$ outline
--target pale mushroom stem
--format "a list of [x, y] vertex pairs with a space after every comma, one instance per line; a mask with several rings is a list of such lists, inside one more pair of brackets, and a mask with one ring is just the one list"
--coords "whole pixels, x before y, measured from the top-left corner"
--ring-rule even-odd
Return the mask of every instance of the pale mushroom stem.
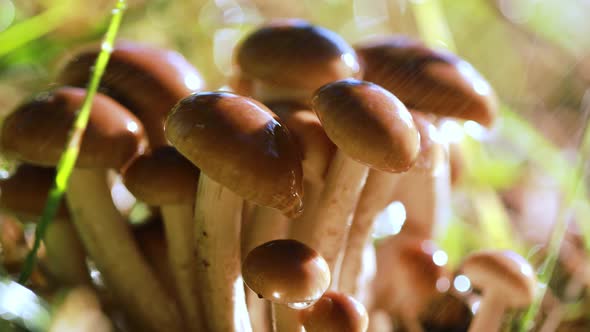
[[391, 195], [400, 176], [399, 174], [388, 173], [375, 170], [370, 170], [366, 183], [358, 202], [356, 208], [346, 244], [346, 248], [340, 273], [340, 279], [339, 290], [344, 293], [353, 295], [357, 299], [359, 289], [364, 286], [360, 284], [359, 276], [362, 272], [364, 247], [372, 240], [370, 236], [375, 218], [392, 200]]
[[198, 279], [200, 283], [199, 293], [208, 326], [207, 331], [216, 332], [248, 332], [252, 331], [246, 305], [243, 282], [241, 274], [240, 243], [241, 216], [243, 203], [242, 199], [230, 190], [201, 173], [199, 180], [195, 209], [195, 238], [197, 245], [196, 263]]
[[196, 268], [194, 262], [196, 251], [194, 237], [194, 211], [193, 204], [174, 204], [160, 206], [165, 228], [166, 239], [168, 246], [168, 252], [172, 273], [175, 279], [175, 284], [177, 297], [188, 327], [192, 331], [202, 331], [204, 328], [201, 307], [198, 297], [198, 290], [196, 276]]
[[70, 285], [90, 285], [90, 278], [88, 269], [86, 263], [86, 252], [74, 227], [69, 221], [57, 219], [50, 223], [46, 230], [43, 241], [46, 249], [47, 267], [51, 275], [61, 282]]
[[406, 217], [412, 224], [408, 227], [415, 233], [429, 237], [433, 237], [437, 230], [444, 230], [444, 225], [448, 220], [450, 216], [450, 200], [451, 194], [449, 166], [448, 159], [433, 171], [428, 171], [417, 169], [410, 169], [407, 173], [401, 174], [393, 195], [393, 200], [402, 202], [406, 211]]
[[271, 306], [272, 316], [272, 320], [273, 332], [304, 332], [303, 326], [299, 321], [299, 314], [297, 310], [289, 308], [287, 305], [282, 304], [272, 303]]
[[[243, 252], [246, 254], [256, 247], [269, 241], [286, 238], [289, 224], [289, 219], [278, 210], [256, 205], [250, 222], [244, 226], [244, 236], [241, 238], [245, 241]], [[254, 331], [263, 331], [267, 328], [268, 316], [268, 302], [259, 298], [255, 293], [248, 289], [247, 291], [247, 305], [250, 318], [252, 325]]]
[[74, 223], [89, 255], [94, 261], [98, 269], [102, 274], [106, 284], [111, 288], [124, 309], [129, 313], [133, 320], [150, 331], [179, 331], [183, 330], [181, 319], [174, 302], [165, 292], [163, 287], [157, 280], [153, 272], [140, 253], [127, 223], [114, 206], [106, 179], [106, 170], [84, 169], [74, 169], [67, 188], [67, 197]]
[[469, 327], [468, 332], [495, 332], [500, 331], [503, 319], [503, 315], [505, 308], [504, 302], [502, 298], [492, 293], [488, 294], [484, 294], [480, 301], [478, 309]]
[[312, 218], [315, 222], [305, 235], [297, 239], [315, 249], [325, 258], [332, 274], [332, 289], [336, 289], [338, 285], [339, 262], [343, 251], [346, 237], [356, 204], [367, 177], [369, 168], [351, 159], [339, 150], [338, 150], [330, 166], [322, 193]]
[[291, 222], [289, 232], [290, 238], [297, 239], [303, 239], [307, 236], [309, 236], [309, 231], [317, 221], [313, 217], [324, 186], [324, 182], [308, 180], [304, 182], [304, 193], [303, 202], [304, 210], [302, 214]]

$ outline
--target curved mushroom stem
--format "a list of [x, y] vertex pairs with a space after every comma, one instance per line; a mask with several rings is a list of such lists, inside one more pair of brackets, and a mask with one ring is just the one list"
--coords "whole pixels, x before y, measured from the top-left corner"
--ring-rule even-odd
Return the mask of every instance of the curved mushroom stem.
[[[289, 223], [289, 219], [278, 210], [256, 205], [252, 218], [249, 223], [245, 225], [243, 238], [244, 242], [244, 254], [248, 253], [256, 247], [269, 241], [286, 238]], [[268, 301], [259, 298], [253, 291], [247, 289], [247, 305], [250, 318], [252, 325], [254, 331], [263, 331], [267, 328], [268, 316]]]
[[298, 311], [290, 308], [286, 305], [282, 304], [271, 303], [272, 320], [273, 332], [304, 332], [303, 327], [299, 320]]
[[468, 332], [495, 332], [499, 331], [503, 320], [502, 316], [505, 310], [505, 307], [503, 299], [493, 293], [484, 294], [480, 301], [478, 309], [469, 327]]
[[240, 243], [241, 216], [243, 200], [233, 192], [211, 179], [205, 173], [200, 174], [195, 210], [195, 231], [197, 247], [197, 274], [200, 285], [199, 293], [208, 326], [207, 331], [216, 332], [251, 332], [252, 330], [246, 306], [244, 288], [241, 274]]
[[417, 234], [429, 237], [433, 237], [437, 230], [442, 230], [450, 217], [450, 202], [451, 192], [449, 166], [448, 159], [434, 170], [427, 171], [418, 169], [411, 169], [407, 172], [400, 175], [399, 181], [395, 187], [392, 201], [400, 201], [404, 205], [406, 212], [406, 219], [413, 223], [407, 227]]
[[304, 183], [304, 193], [303, 202], [304, 210], [301, 215], [293, 220], [290, 224], [289, 237], [295, 239], [302, 239], [309, 235], [310, 230], [316, 222], [316, 221], [313, 217], [324, 186], [323, 181], [318, 181], [306, 180]]
[[356, 299], [361, 286], [359, 278], [363, 265], [363, 254], [365, 246], [371, 241], [370, 236], [375, 218], [392, 200], [391, 195], [397, 182], [400, 178], [400, 174], [387, 173], [376, 170], [371, 170], [368, 176], [363, 190], [358, 202], [347, 241], [344, 257], [340, 274], [340, 279], [339, 290], [344, 293], [353, 295]]
[[43, 240], [46, 250], [47, 268], [50, 274], [56, 278], [59, 282], [72, 286], [77, 285], [91, 285], [88, 269], [86, 263], [86, 252], [74, 227], [70, 221], [57, 219], [49, 224], [46, 230], [45, 236]]
[[194, 213], [193, 204], [177, 204], [175, 205], [167, 205], [161, 206], [161, 211], [165, 228], [165, 233], [167, 238], [170, 267], [174, 276], [176, 291], [180, 306], [186, 321], [187, 328], [191, 331], [201, 331], [204, 329], [200, 301], [199, 303], [196, 275], [196, 268], [194, 262], [196, 252], [194, 238], [194, 226], [193, 219]]
[[127, 223], [115, 207], [110, 196], [110, 189], [106, 183], [106, 170], [78, 169], [73, 170], [67, 189], [67, 197], [74, 223], [89, 254], [102, 274], [108, 287], [112, 289], [118, 300], [133, 319], [134, 323], [140, 324], [148, 331], [179, 331], [184, 330], [181, 324], [181, 318], [173, 300], [168, 296], [141, 254], [134, 240]]
[[298, 240], [317, 250], [326, 259], [332, 274], [332, 289], [336, 288], [338, 284], [339, 260], [341, 260], [346, 237], [356, 204], [368, 174], [369, 168], [351, 159], [338, 149], [330, 167], [322, 193], [312, 217], [315, 222]]

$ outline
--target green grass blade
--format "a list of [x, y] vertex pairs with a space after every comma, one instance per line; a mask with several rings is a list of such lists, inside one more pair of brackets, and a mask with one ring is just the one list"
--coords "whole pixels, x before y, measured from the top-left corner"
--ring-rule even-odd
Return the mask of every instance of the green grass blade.
[[56, 177], [40, 220], [36, 229], [35, 240], [33, 247], [27, 256], [25, 262], [23, 269], [19, 277], [19, 282], [24, 284], [29, 278], [36, 262], [37, 252], [48, 225], [54, 218], [60, 202], [66, 189], [67, 183], [77, 159], [81, 141], [89, 119], [91, 109], [92, 101], [97, 91], [101, 79], [107, 65], [114, 46], [115, 39], [126, 7], [126, 0], [118, 0], [102, 44], [102, 48], [96, 61], [91, 79], [87, 89], [86, 95], [80, 111], [77, 115], [73, 125], [70, 131], [67, 144], [58, 164]]

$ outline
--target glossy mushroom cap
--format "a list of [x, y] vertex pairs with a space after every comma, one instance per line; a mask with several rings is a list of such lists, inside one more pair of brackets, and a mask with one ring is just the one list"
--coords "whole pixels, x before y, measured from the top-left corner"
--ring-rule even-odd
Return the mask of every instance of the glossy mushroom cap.
[[297, 142], [301, 149], [302, 153], [302, 165], [305, 177], [316, 180], [323, 181], [331, 161], [336, 150], [336, 147], [328, 137], [325, 132], [316, 114], [307, 107], [296, 103], [286, 102], [277, 102], [267, 104], [270, 109], [277, 114], [287, 127]]
[[412, 169], [421, 172], [427, 172], [434, 175], [443, 167], [447, 164], [448, 154], [444, 143], [438, 130], [429, 117], [424, 114], [412, 111], [411, 113], [417, 129], [420, 134], [420, 152], [416, 161]]
[[[32, 221], [36, 222], [38, 217], [42, 214], [50, 191], [54, 181], [55, 173], [55, 169], [35, 166], [27, 164], [21, 164], [11, 176], [5, 179], [0, 180], [0, 209], [13, 214], [27, 221]], [[69, 212], [66, 207], [63, 199], [57, 211], [57, 218], [64, 219], [69, 219]]]
[[356, 47], [359, 58], [365, 72], [362, 78], [380, 85], [392, 92], [408, 107], [420, 111], [472, 120], [486, 126], [491, 126], [497, 115], [497, 103], [494, 91], [486, 80], [467, 62], [452, 54], [430, 49], [420, 42], [404, 37], [394, 37], [368, 43]]
[[302, 212], [302, 171], [299, 151], [287, 129], [270, 110], [260, 103], [252, 99], [225, 92], [211, 92], [194, 94], [182, 100], [175, 106], [166, 123], [166, 136], [178, 151], [200, 168], [203, 173], [244, 198], [260, 205], [278, 209], [291, 218]]
[[343, 80], [326, 85], [317, 91], [312, 101], [312, 107], [318, 116], [327, 134], [334, 143], [351, 158], [378, 170], [389, 172], [402, 172], [408, 170], [414, 163], [420, 151], [420, 137], [410, 113], [405, 107], [394, 95], [375, 84], [356, 80]]
[[135, 197], [149, 204], [158, 206], [169, 204], [193, 204], [196, 195], [199, 172], [198, 168], [177, 151], [173, 146], [160, 146], [150, 152], [135, 159], [123, 173], [123, 180], [125, 185]]
[[329, 291], [324, 294], [314, 305], [301, 311], [300, 314], [300, 319], [304, 327], [306, 332], [365, 332], [368, 327], [368, 315], [366, 310], [362, 304], [350, 296], [340, 293]]
[[294, 19], [274, 20], [263, 26], [247, 37], [238, 48], [236, 60], [242, 74], [245, 78], [261, 80], [269, 84], [289, 88], [304, 88], [314, 90], [330, 82], [350, 77], [358, 76], [359, 68], [356, 55], [352, 47], [337, 34], [327, 29], [312, 25], [305, 21]]
[[[177, 52], [128, 41], [118, 41], [111, 55], [108, 65], [101, 81], [101, 91], [110, 96], [125, 106], [141, 119], [146, 129], [151, 144], [155, 146], [165, 144], [163, 129], [165, 118], [177, 101], [195, 92], [203, 90], [204, 82], [200, 74], [182, 55]], [[88, 81], [97, 56], [100, 51], [100, 47], [93, 47], [80, 52], [64, 66], [58, 80], [62, 84], [81, 87], [85, 87]]]
[[417, 318], [427, 307], [429, 303], [439, 295], [440, 291], [437, 287], [440, 282], [449, 281], [445, 267], [446, 262], [435, 259], [435, 253], [440, 251], [434, 244], [423, 237], [401, 233], [383, 240], [377, 247], [377, 271], [374, 283], [375, 307], [386, 311], [395, 316], [402, 316]]
[[[56, 165], [65, 147], [68, 133], [73, 124], [76, 112], [80, 109], [86, 93], [84, 89], [65, 87], [47, 93], [43, 93], [22, 105], [4, 120], [1, 136], [1, 143], [2, 151], [14, 158], [38, 165], [49, 166]], [[93, 100], [92, 109], [87, 127], [82, 140], [76, 167], [108, 168], [121, 169], [130, 159], [143, 151], [143, 127], [137, 118], [119, 104], [105, 95], [97, 94]]]
[[461, 269], [463, 274], [469, 278], [474, 287], [483, 289], [484, 295], [489, 293], [501, 299], [506, 306], [512, 308], [517, 308], [526, 306], [533, 302], [536, 286], [536, 277], [533, 268], [523, 257], [512, 251], [490, 251], [482, 251], [469, 255], [464, 261]]
[[245, 284], [261, 297], [275, 303], [290, 305], [294, 307], [308, 305], [318, 300], [329, 287], [331, 279], [329, 268], [326, 261], [313, 249], [302, 243], [295, 240], [274, 240], [261, 245], [252, 250], [245, 259], [242, 266], [242, 272]]

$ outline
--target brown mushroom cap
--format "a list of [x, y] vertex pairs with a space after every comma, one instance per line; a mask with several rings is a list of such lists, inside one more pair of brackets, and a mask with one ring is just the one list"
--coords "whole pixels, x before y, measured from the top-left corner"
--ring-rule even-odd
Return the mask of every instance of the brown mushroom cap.
[[497, 104], [495, 94], [488, 82], [467, 62], [452, 54], [430, 49], [420, 42], [404, 37], [394, 37], [364, 44], [356, 47], [359, 58], [365, 72], [363, 79], [376, 83], [393, 92], [408, 107], [420, 111], [473, 120], [485, 126], [491, 126], [497, 115]]
[[358, 76], [359, 68], [356, 55], [352, 47], [337, 34], [327, 29], [312, 25], [305, 21], [296, 19], [286, 19], [273, 21], [261, 27], [246, 38], [238, 48], [236, 60], [242, 75], [248, 78], [258, 79], [268, 83], [284, 87], [316, 89], [327, 83], [345, 78]]
[[443, 278], [447, 278], [447, 273], [444, 264], [437, 265], [433, 255], [439, 250], [434, 244], [423, 237], [401, 233], [386, 239], [377, 246], [377, 270], [374, 288], [376, 296], [375, 303], [376, 307], [387, 311], [393, 315], [404, 315], [417, 318], [419, 314], [425, 310], [430, 302], [438, 296], [437, 282]]
[[180, 204], [185, 203], [190, 204], [194, 203], [195, 196], [197, 189], [199, 170], [172, 146], [161, 146], [153, 150], [149, 154], [145, 154], [135, 159], [124, 172], [123, 177], [124, 184], [135, 197], [149, 204], [160, 206], [168, 204]]
[[292, 218], [302, 211], [302, 171], [299, 151], [285, 126], [278, 121], [278, 117], [262, 104], [252, 99], [225, 92], [196, 93], [184, 99], [175, 106], [166, 123], [166, 136], [179, 151], [201, 169], [208, 176], [244, 198], [257, 204], [278, 209]]
[[326, 85], [316, 92], [312, 102], [312, 107], [318, 116], [327, 134], [333, 142], [351, 158], [378, 170], [390, 172], [400, 172], [408, 170], [414, 163], [419, 153], [420, 147], [420, 137], [411, 115], [405, 107], [394, 95], [377, 85], [369, 82], [354, 80], [343, 80]]
[[487, 251], [482, 251], [469, 255], [464, 261], [461, 269], [463, 274], [469, 278], [473, 286], [483, 289], [484, 296], [489, 292], [502, 299], [507, 306], [513, 308], [523, 307], [528, 305], [533, 301], [536, 287], [536, 277], [533, 269], [529, 263], [521, 256], [514, 252], [507, 250], [502, 251], [492, 250]]
[[301, 148], [303, 169], [306, 177], [309, 176], [307, 172], [314, 172], [317, 174], [309, 174], [313, 178], [323, 179], [327, 172], [329, 165], [336, 150], [336, 147], [328, 137], [325, 132], [318, 117], [313, 111], [306, 107], [297, 103], [287, 102], [276, 102], [267, 104], [272, 111], [276, 113], [285, 124]]
[[[128, 41], [118, 41], [112, 53], [107, 67], [101, 80], [101, 91], [115, 99], [129, 109], [141, 119], [145, 126], [151, 142], [152, 138], [163, 139], [163, 126], [166, 116], [178, 100], [203, 89], [203, 80], [199, 72], [180, 54], [174, 51], [149, 46]], [[62, 84], [81, 87], [85, 87], [88, 81], [97, 56], [100, 51], [99, 46], [86, 49], [77, 55], [65, 65], [58, 80]]]
[[301, 311], [300, 314], [300, 319], [304, 327], [306, 332], [363, 332], [367, 330], [368, 326], [368, 315], [366, 310], [362, 304], [350, 296], [340, 293], [329, 291], [324, 294], [314, 305]]
[[[15, 214], [15, 215], [28, 221], [37, 221], [37, 219], [43, 212], [48, 196], [48, 194], [53, 184], [55, 175], [55, 169], [36, 166], [28, 164], [21, 164], [12, 175], [8, 178], [0, 180], [0, 209]], [[69, 219], [69, 212], [62, 200], [58, 209], [56, 217], [62, 219]]]
[[[5, 119], [0, 139], [3, 152], [8, 154], [15, 158], [37, 165], [52, 166], [56, 165], [66, 145], [68, 132], [72, 126], [76, 113], [80, 108], [86, 93], [84, 89], [65, 87], [47, 93], [43, 93], [19, 107]], [[81, 167], [111, 168], [120, 169], [134, 156], [143, 151], [143, 127], [137, 118], [119, 104], [105, 95], [97, 94], [93, 100], [89, 122], [83, 137], [76, 166]]]
[[245, 284], [261, 297], [278, 304], [295, 304], [312, 303], [318, 300], [329, 287], [331, 278], [329, 268], [326, 261], [313, 249], [298, 241], [288, 239], [270, 241], [255, 248], [249, 253], [243, 263], [242, 272]]

